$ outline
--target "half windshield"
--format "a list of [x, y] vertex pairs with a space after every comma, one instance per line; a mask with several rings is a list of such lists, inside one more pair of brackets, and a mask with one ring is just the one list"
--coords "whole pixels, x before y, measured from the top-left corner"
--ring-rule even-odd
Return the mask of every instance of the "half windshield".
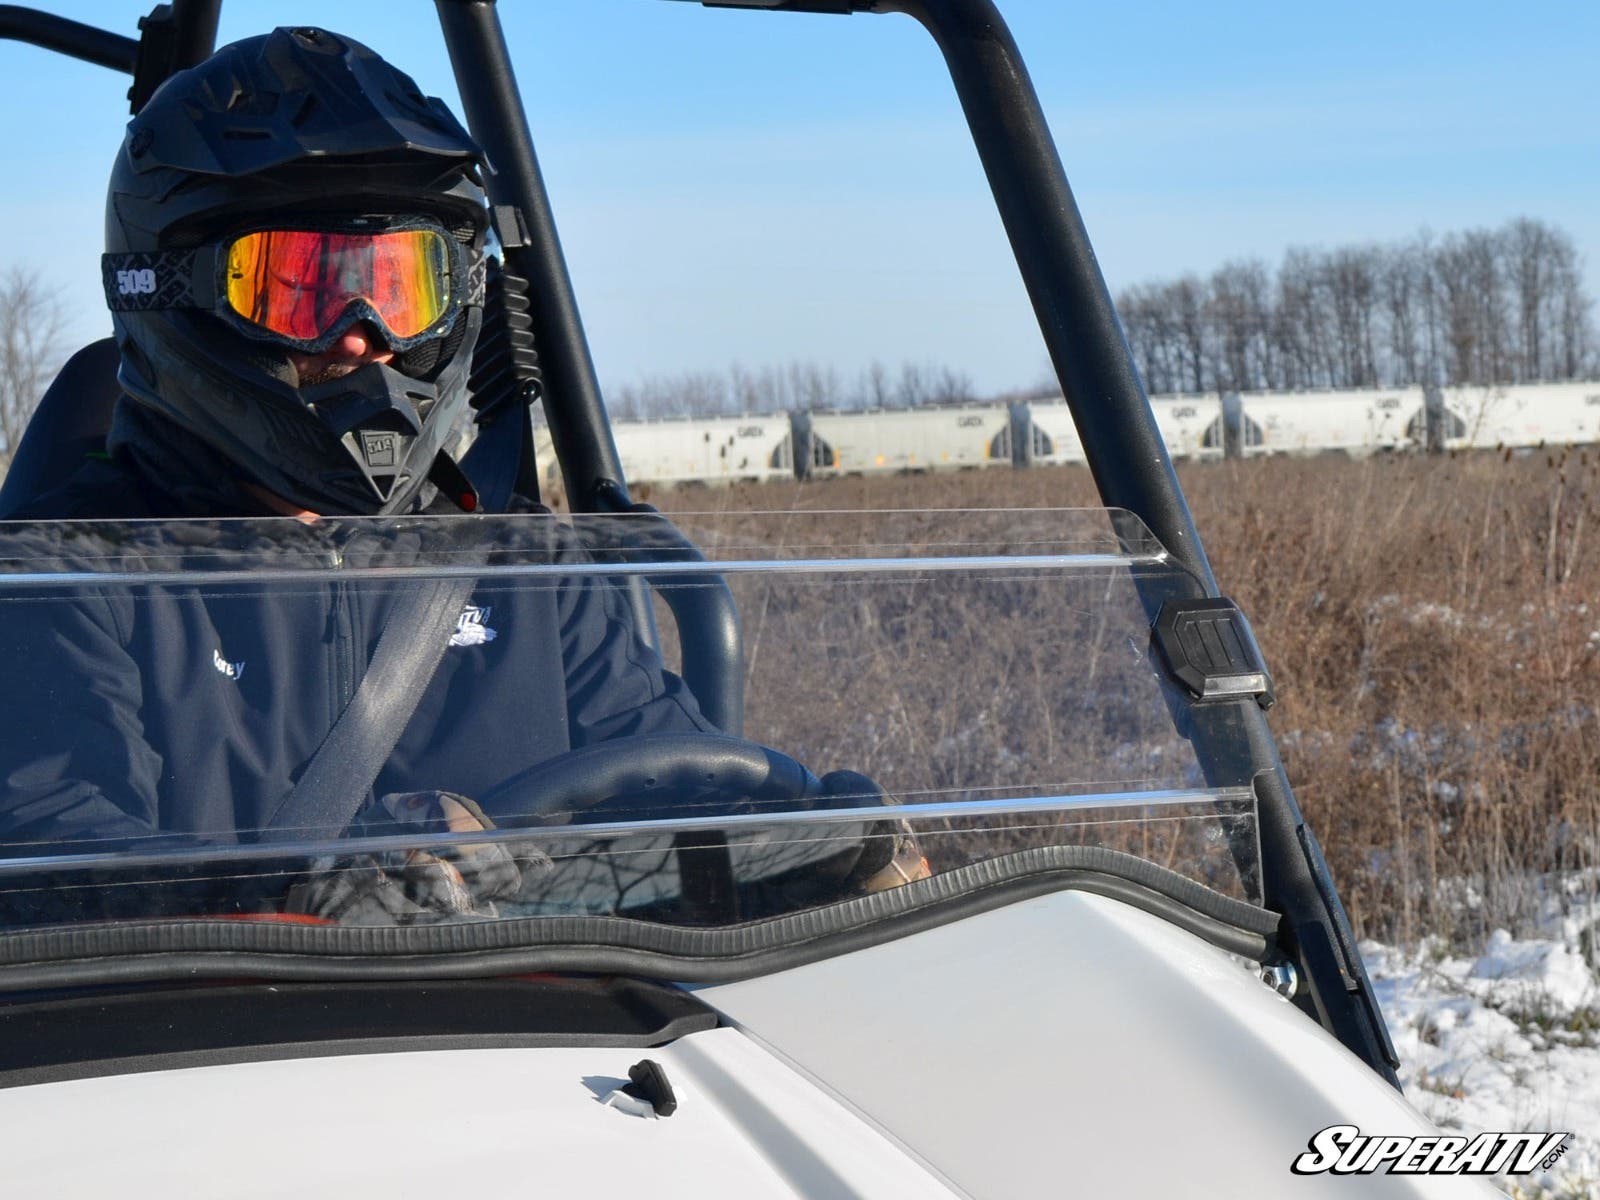
[[1187, 696], [1167, 680], [1150, 648], [1155, 606], [1200, 591], [1135, 519], [1117, 511], [976, 511], [565, 516], [0, 524], [0, 738], [0, 923], [14, 935], [64, 923], [230, 920], [336, 926], [497, 922], [504, 938], [552, 937], [550, 919], [597, 917], [702, 929], [756, 922], [944, 882], [950, 895], [1009, 879], [1140, 862], [1241, 902], [1259, 901], [1259, 864], [1249, 780], [1206, 775], [1182, 732]]

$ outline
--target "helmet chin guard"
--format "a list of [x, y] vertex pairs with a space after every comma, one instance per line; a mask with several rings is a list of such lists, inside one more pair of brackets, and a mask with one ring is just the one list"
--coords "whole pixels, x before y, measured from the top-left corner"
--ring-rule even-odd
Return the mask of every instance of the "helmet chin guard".
[[[367, 362], [341, 378], [301, 388], [294, 386], [292, 372], [273, 373], [230, 352], [231, 334], [193, 330], [194, 320], [183, 313], [141, 314], [161, 334], [141, 338], [142, 354], [126, 356], [118, 377], [125, 391], [138, 402], [181, 424], [264, 488], [296, 506], [325, 515], [382, 515], [408, 511], [418, 505], [433, 464], [466, 407], [469, 355], [457, 351], [429, 379], [412, 378], [388, 363]], [[461, 343], [469, 347], [476, 341], [482, 310], [473, 307], [464, 313]]]

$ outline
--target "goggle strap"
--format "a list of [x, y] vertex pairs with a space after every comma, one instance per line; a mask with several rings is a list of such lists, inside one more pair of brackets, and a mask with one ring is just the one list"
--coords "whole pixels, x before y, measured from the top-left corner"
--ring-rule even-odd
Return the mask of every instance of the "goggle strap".
[[[190, 249], [147, 252], [108, 253], [101, 256], [103, 286], [108, 308], [114, 312], [148, 311], [177, 308], [211, 308], [212, 296], [197, 294], [195, 260], [199, 252]], [[214, 251], [207, 250], [206, 257], [214, 261]]]

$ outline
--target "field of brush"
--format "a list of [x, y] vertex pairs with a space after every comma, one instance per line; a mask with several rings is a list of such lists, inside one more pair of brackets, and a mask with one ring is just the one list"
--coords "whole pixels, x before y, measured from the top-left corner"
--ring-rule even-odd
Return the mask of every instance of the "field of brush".
[[[1359, 933], [1410, 946], [1426, 935], [1474, 948], [1495, 928], [1534, 933], [1552, 889], [1592, 912], [1600, 839], [1600, 460], [1592, 450], [1514, 455], [1276, 458], [1186, 465], [1179, 472], [1219, 582], [1249, 616], [1273, 673], [1280, 701], [1269, 717], [1300, 801], [1324, 845]], [[1096, 506], [1097, 499], [1086, 469], [1053, 467], [648, 492], [640, 493], [667, 511]]]

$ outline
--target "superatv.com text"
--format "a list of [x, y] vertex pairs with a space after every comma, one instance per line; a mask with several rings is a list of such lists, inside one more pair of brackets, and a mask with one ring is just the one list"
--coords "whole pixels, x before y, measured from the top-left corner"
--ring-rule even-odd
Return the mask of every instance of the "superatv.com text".
[[1290, 1166], [1294, 1174], [1370, 1174], [1381, 1171], [1392, 1174], [1522, 1175], [1553, 1167], [1565, 1150], [1569, 1132], [1482, 1133], [1474, 1137], [1459, 1135], [1363, 1135], [1355, 1125], [1335, 1125], [1324, 1128], [1310, 1139], [1307, 1152], [1299, 1155]]

